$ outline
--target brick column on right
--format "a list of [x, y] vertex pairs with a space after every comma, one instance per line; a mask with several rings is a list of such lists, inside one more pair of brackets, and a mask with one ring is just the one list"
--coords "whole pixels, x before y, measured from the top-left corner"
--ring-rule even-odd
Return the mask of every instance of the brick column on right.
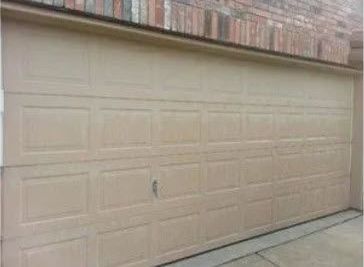
[[363, 31], [357, 31], [352, 33], [351, 46], [351, 52], [349, 58], [349, 62], [351, 65], [361, 69], [361, 73], [356, 75], [354, 82], [353, 105], [353, 114], [352, 137], [351, 174], [351, 186], [350, 203], [351, 207], [358, 209], [363, 210], [363, 71]]

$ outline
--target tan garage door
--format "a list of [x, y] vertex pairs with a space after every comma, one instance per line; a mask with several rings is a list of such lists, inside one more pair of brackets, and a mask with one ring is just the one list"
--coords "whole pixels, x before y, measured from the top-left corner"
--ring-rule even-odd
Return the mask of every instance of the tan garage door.
[[99, 35], [8, 20], [4, 24], [5, 98], [5, 170], [3, 186], [4, 225], [3, 260], [5, 267], [84, 267], [148, 266], [173, 260], [265, 232], [346, 208], [348, 204], [352, 77], [314, 70], [261, 64], [205, 53], [170, 48]]

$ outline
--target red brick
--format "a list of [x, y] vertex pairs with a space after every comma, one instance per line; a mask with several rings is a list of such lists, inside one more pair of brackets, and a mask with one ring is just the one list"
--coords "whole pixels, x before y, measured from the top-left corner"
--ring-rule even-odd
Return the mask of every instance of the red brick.
[[237, 19], [235, 20], [234, 21], [234, 43], [238, 44], [240, 43], [241, 25], [241, 21]]
[[96, 14], [101, 15], [104, 13], [104, 1], [102, 0], [95, 0], [96, 2]]
[[157, 0], [149, 0], [148, 13], [149, 13], [148, 16], [148, 21], [150, 26], [155, 26], [155, 1]]
[[186, 6], [185, 9], [185, 33], [190, 34], [192, 34], [193, 22], [193, 14], [192, 7], [190, 6]]
[[218, 35], [218, 17], [217, 12], [213, 11], [212, 14], [212, 20], [211, 22], [212, 26], [211, 35], [210, 37], [214, 39], [217, 39]]
[[[75, 0], [65, 0], [65, 7], [69, 9], [74, 9], [75, 5]], [[103, 0], [99, 0], [101, 1]]]
[[75, 10], [84, 11], [84, 0], [75, 0], [75, 6], [74, 8]]
[[114, 17], [120, 19], [121, 19], [121, 15], [122, 5], [121, 1], [123, 0], [114, 0]]
[[[287, 0], [282, 5], [276, 4], [283, 1], [233, 0], [172, 0], [172, 13], [171, 18], [173, 30], [220, 40], [248, 45], [276, 51], [283, 51], [287, 53], [312, 57], [317, 57], [327, 60], [338, 62], [347, 62], [350, 35], [353, 29], [363, 29], [363, 18], [360, 7], [360, 0], [340, 1], [323, 0], [319, 1]], [[147, 0], [148, 11], [140, 22], [155, 27], [165, 28], [164, 0]], [[123, 19], [122, 11], [123, 0], [108, 1], [106, 6], [108, 10], [104, 10], [104, 0], [95, 0], [95, 13], [99, 15], [112, 16], [117, 19]], [[84, 12], [86, 0], [65, 0], [64, 4], [66, 9], [75, 9]], [[322, 53], [318, 54], [318, 38], [326, 37], [322, 42]], [[338, 30], [342, 36], [337, 38]], [[88, 6], [88, 12], [94, 12]], [[218, 14], [220, 14], [220, 23], [218, 23]], [[233, 17], [227, 14], [235, 14]]]
[[195, 35], [199, 35], [199, 9], [195, 7], [192, 7], [192, 34]]
[[164, 28], [164, 0], [155, 0], [155, 26], [162, 28]]

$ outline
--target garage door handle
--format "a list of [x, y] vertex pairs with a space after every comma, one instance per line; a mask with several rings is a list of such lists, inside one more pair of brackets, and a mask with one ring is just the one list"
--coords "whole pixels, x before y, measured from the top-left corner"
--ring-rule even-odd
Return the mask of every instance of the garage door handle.
[[158, 192], [159, 194], [158, 189], [158, 180], [154, 179], [153, 178], [152, 185], [152, 190], [156, 198], [157, 196], [157, 199], [159, 195]]

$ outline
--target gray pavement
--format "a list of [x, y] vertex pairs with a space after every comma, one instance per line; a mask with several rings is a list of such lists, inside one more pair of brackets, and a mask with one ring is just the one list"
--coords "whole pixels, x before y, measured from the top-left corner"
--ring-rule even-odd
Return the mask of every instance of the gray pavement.
[[226, 267], [363, 267], [363, 218], [361, 213], [353, 210], [349, 210], [316, 220], [301, 224], [269, 234], [218, 249], [168, 265], [168, 267], [211, 267], [215, 266]]
[[363, 216], [312, 234], [302, 237], [290, 242], [260, 251], [250, 256], [245, 257], [219, 266], [228, 267], [309, 267], [363, 267], [363, 238], [362, 230]]

